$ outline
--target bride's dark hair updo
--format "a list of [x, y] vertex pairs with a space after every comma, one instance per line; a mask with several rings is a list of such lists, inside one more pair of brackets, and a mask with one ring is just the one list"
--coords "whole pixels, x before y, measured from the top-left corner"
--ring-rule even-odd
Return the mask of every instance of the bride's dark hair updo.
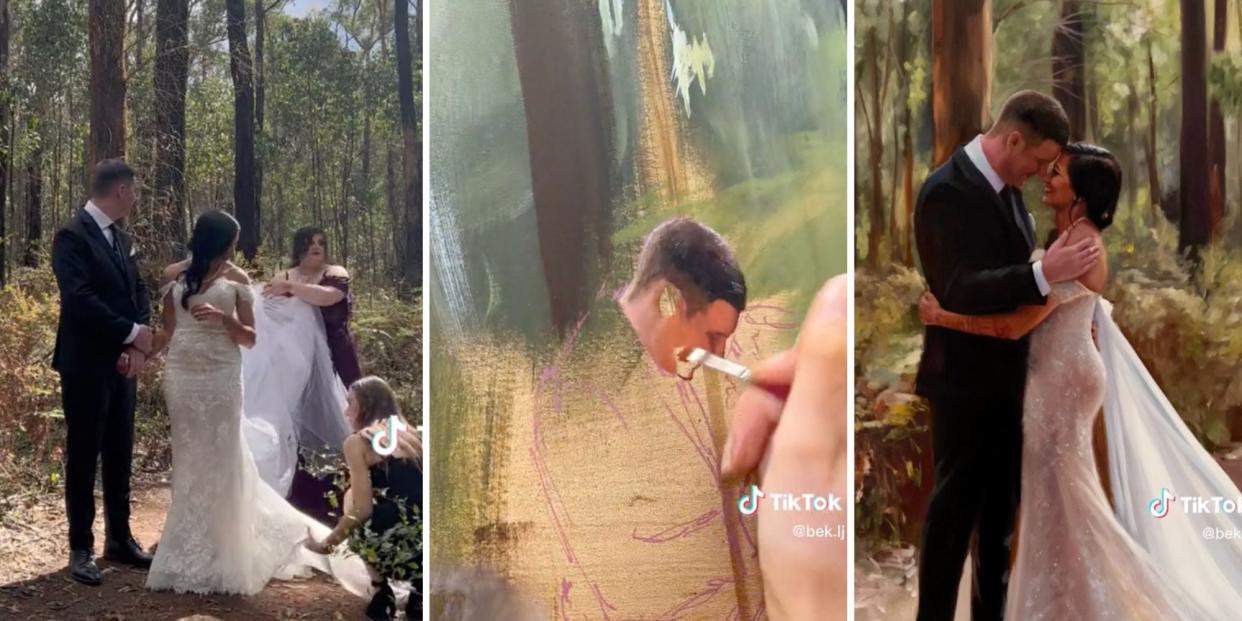
[[328, 262], [328, 246], [327, 237], [325, 232], [322, 228], [307, 226], [309, 227], [303, 227], [295, 231], [292, 242], [292, 267], [298, 267], [305, 256], [315, 236], [319, 236], [323, 237], [324, 260]]
[[1122, 181], [1122, 173], [1118, 161], [1108, 150], [1095, 145], [1084, 143], [1071, 143], [1065, 147], [1064, 153], [1071, 156], [1068, 172], [1069, 181], [1075, 193], [1086, 204], [1086, 215], [1101, 232], [1112, 224], [1120, 194]]
[[223, 211], [214, 210], [203, 213], [196, 219], [189, 247], [191, 255], [191, 264], [183, 273], [185, 287], [180, 301], [184, 309], [189, 310], [188, 300], [192, 296], [200, 292], [213, 263], [218, 259], [225, 258], [235, 242], [240, 228], [238, 222], [229, 214]]

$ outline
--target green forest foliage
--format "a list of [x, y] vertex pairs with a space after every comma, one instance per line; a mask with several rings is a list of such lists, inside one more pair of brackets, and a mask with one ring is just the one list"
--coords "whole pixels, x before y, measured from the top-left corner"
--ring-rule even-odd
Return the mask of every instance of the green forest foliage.
[[[266, 1], [263, 71], [264, 123], [256, 135], [256, 150], [263, 173], [259, 254], [255, 261], [241, 264], [259, 281], [288, 266], [292, 231], [312, 224], [327, 229], [331, 261], [347, 266], [353, 278], [354, 314], [352, 322], [364, 373], [384, 376], [397, 392], [406, 418], [421, 424], [422, 292], [400, 287], [407, 220], [402, 192], [402, 138], [397, 89], [393, 4], [390, 0], [332, 0], [325, 9], [298, 17], [286, 14], [288, 0]], [[0, 101], [9, 107], [9, 144], [0, 144], [0, 156], [8, 156], [9, 174], [3, 192], [3, 285], [0, 295], [0, 415], [0, 516], [60, 483], [64, 432], [58, 376], [50, 367], [58, 314], [58, 295], [48, 259], [52, 236], [86, 201], [90, 82], [87, 3], [76, 0], [9, 0], [10, 46], [6, 80], [0, 80]], [[190, 5], [185, 167], [187, 224], [204, 209], [233, 209], [234, 111], [224, 0], [191, 0]], [[154, 176], [154, 84], [156, 1], [130, 3], [125, 38], [127, 158], [149, 188]], [[161, 472], [170, 467], [167, 414], [161, 392], [162, 364], [155, 363], [140, 377], [134, 471]], [[126, 223], [140, 255], [142, 272], [152, 286], [164, 265], [182, 257], [171, 231], [155, 229], [149, 190]], [[247, 1], [246, 22], [252, 59], [256, 52], [255, 2]], [[414, 46], [415, 107], [421, 108], [421, 62]], [[412, 11], [411, 37], [418, 36]]]

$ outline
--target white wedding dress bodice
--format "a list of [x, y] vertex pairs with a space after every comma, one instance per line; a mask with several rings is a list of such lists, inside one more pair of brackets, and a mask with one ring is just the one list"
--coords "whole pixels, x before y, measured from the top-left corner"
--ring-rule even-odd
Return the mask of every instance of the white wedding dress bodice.
[[[182, 283], [171, 286], [172, 301], [176, 306], [176, 326], [166, 359], [164, 392], [171, 424], [172, 473], [172, 501], [147, 580], [147, 587], [181, 592], [255, 594], [271, 579], [305, 575], [311, 567], [331, 574], [356, 595], [366, 593], [368, 581], [365, 567], [357, 557], [326, 557], [309, 552], [302, 544], [309, 531], [320, 539], [328, 533], [327, 528], [299, 512], [260, 478], [253, 458], [243, 438], [241, 352], [219, 321], [198, 321], [181, 305]], [[255, 294], [249, 286], [219, 278], [189, 300], [189, 307], [205, 302], [231, 315], [240, 301], [253, 304]]]
[[1184, 620], [1212, 618], [1165, 576], [1145, 550], [1125, 531], [1111, 509], [1096, 468], [1092, 442], [1093, 424], [1103, 404], [1107, 379], [1103, 362], [1092, 338], [1092, 323], [1098, 296], [1078, 282], [1055, 284], [1050, 298], [1059, 305], [1032, 334], [1023, 421], [1023, 449], [1020, 522], [1017, 557], [1011, 575], [1005, 619], [1032, 621], [1057, 621], [1065, 619], [1090, 619], [1098, 621]]

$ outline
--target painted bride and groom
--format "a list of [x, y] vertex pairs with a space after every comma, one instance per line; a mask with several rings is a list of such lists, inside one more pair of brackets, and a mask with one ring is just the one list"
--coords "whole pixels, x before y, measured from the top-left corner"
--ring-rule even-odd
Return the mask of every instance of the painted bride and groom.
[[[918, 252], [930, 292], [920, 303], [920, 317], [927, 326], [916, 388], [931, 404], [935, 475], [921, 546], [918, 620], [952, 620], [965, 558], [973, 557], [972, 613], [973, 619], [1233, 619], [1242, 605], [1242, 550], [1236, 543], [1204, 541], [1199, 534], [1207, 526], [1235, 528], [1242, 520], [1235, 514], [1151, 516], [1147, 505], [1164, 487], [1181, 496], [1238, 497], [1238, 489], [1191, 434], [1109, 316], [1111, 307], [1100, 295], [1109, 275], [1102, 234], [1112, 222], [1122, 185], [1121, 168], [1113, 155], [1098, 146], [1069, 142], [1069, 121], [1055, 98], [1027, 90], [1009, 97], [992, 128], [960, 148], [927, 178], [914, 212]], [[1019, 188], [1033, 175], [1044, 183], [1043, 204], [1054, 212], [1058, 236], [1046, 250], [1037, 249], [1033, 218], [1025, 208]], [[1111, 491], [1116, 505], [1111, 507], [1097, 471], [1092, 443], [1093, 424], [1102, 407], [1106, 423]]]
[[[151, 303], [128, 235], [113, 224], [129, 215], [138, 199], [135, 172], [121, 160], [105, 160], [94, 171], [90, 201], [54, 238], [53, 263], [61, 295], [61, 313], [53, 365], [60, 374], [67, 430], [66, 497], [71, 552], [69, 574], [80, 583], [99, 584], [103, 578], [93, 558], [94, 484], [97, 459], [102, 463], [106, 539], [103, 557], [118, 563], [149, 569], [147, 588], [203, 593], [257, 593], [272, 578], [290, 577], [314, 569], [330, 574], [355, 595], [367, 594], [378, 579], [357, 556], [328, 554], [346, 533], [340, 525], [334, 532], [284, 499], [293, 485], [299, 447], [332, 446], [351, 460], [348, 441], [379, 419], [399, 414], [389, 388], [376, 378], [358, 379], [356, 352], [343, 322], [348, 320], [348, 275], [326, 263], [326, 245], [321, 232], [299, 235], [294, 245], [297, 266], [263, 288], [251, 285], [248, 275], [230, 262], [240, 227], [223, 211], [206, 212], [195, 221], [189, 259], [165, 268], [159, 294], [162, 304], [161, 330], [153, 331]], [[172, 502], [154, 559], [135, 541], [129, 528], [131, 459], [133, 453], [136, 377], [149, 359], [166, 351], [163, 392], [171, 422]], [[421, 476], [405, 475], [418, 469], [395, 464], [383, 473], [392, 477], [391, 493], [420, 496]], [[348, 496], [345, 522], [357, 515], [375, 528], [388, 507], [380, 501], [355, 512]], [[374, 464], [363, 455], [358, 472], [350, 461], [351, 482], [372, 498], [362, 479], [374, 484]], [[320, 311], [342, 304], [344, 315], [331, 317]]]

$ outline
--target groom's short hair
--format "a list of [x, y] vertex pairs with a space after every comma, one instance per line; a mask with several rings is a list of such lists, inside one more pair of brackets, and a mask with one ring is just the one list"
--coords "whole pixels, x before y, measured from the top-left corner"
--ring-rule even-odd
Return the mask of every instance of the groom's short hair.
[[647, 235], [639, 255], [634, 276], [628, 289], [628, 296], [633, 297], [648, 289], [658, 279], [663, 278], [678, 289], [686, 303], [689, 313], [698, 312], [715, 300], [724, 300], [740, 312], [745, 311], [747, 291], [744, 277], [733, 252], [723, 238], [714, 230], [687, 217], [676, 217], [660, 224]]
[[1062, 146], [1068, 144], [1070, 136], [1070, 128], [1067, 114], [1059, 102], [1051, 96], [1032, 90], [1024, 90], [1013, 94], [1003, 104], [999, 117], [989, 133], [997, 133], [1018, 129], [1032, 146], [1036, 146], [1044, 140], [1051, 140]]
[[92, 178], [91, 191], [93, 197], [101, 197], [107, 195], [116, 185], [131, 182], [135, 176], [135, 172], [122, 158], [113, 158], [100, 161], [95, 167]]

